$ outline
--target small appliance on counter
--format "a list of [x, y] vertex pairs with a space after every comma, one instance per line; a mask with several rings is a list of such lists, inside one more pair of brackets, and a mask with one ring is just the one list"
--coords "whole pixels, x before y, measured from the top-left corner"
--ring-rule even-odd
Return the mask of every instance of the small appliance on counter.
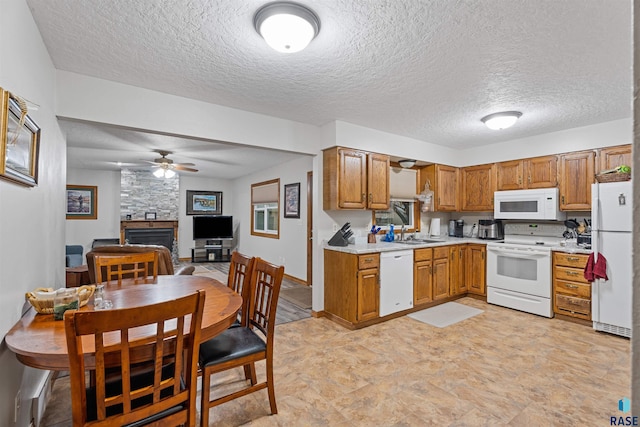
[[463, 232], [464, 224], [464, 220], [456, 220], [455, 223], [454, 237], [464, 237], [464, 230]]
[[589, 233], [582, 233], [584, 234], [579, 234], [577, 237], [577, 245], [586, 249], [591, 249], [591, 234]]
[[448, 235], [451, 237], [455, 237], [456, 226], [456, 222], [455, 220], [451, 220], [449, 221], [448, 230]]
[[479, 220], [478, 237], [479, 239], [494, 240], [500, 240], [504, 239], [504, 229], [502, 221], [498, 219], [490, 219], [486, 220]]
[[429, 232], [429, 237], [439, 238], [440, 236], [440, 219], [438, 218], [432, 218], [431, 220]]

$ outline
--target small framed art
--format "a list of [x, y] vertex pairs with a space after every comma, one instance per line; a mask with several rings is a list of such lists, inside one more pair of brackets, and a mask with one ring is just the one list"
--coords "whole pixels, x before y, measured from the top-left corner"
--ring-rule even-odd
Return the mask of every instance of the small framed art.
[[67, 185], [66, 190], [66, 219], [97, 219], [97, 203], [98, 191], [97, 186], [73, 185]]

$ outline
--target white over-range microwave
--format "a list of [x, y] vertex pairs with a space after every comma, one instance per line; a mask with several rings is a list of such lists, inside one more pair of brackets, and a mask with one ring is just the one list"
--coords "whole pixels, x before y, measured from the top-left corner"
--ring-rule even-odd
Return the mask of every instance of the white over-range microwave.
[[559, 210], [559, 193], [558, 188], [546, 188], [540, 189], [501, 191], [494, 192], [494, 219], [529, 220], [564, 220], [567, 215]]

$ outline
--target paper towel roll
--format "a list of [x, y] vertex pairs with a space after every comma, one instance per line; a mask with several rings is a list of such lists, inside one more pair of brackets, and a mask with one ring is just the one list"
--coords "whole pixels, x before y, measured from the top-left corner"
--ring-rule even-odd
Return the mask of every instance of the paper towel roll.
[[440, 219], [438, 218], [433, 218], [431, 219], [430, 228], [430, 236], [437, 237], [435, 236], [440, 236]]

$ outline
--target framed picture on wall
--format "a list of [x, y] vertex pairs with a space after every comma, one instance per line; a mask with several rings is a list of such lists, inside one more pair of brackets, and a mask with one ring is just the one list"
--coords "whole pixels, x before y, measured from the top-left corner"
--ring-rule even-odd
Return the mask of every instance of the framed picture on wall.
[[216, 191], [201, 191], [187, 190], [187, 198], [186, 215], [222, 215], [222, 192]]
[[97, 186], [73, 185], [67, 185], [66, 194], [66, 219], [97, 219], [97, 203], [98, 191]]
[[38, 173], [38, 161], [40, 138], [40, 129], [27, 113], [26, 105], [15, 98], [7, 91], [0, 88], [0, 177], [24, 186], [33, 187], [37, 185]]
[[300, 218], [300, 183], [295, 183], [291, 184], [286, 184], [284, 187], [284, 218]]

